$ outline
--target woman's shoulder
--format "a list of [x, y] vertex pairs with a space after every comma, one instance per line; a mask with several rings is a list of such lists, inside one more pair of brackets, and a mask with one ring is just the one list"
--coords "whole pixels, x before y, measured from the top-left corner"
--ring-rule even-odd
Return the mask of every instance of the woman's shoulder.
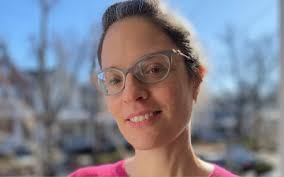
[[113, 163], [105, 164], [96, 166], [92, 166], [81, 168], [68, 175], [68, 177], [96, 177], [98, 176], [103, 177], [118, 176], [123, 177], [127, 177], [127, 175], [124, 169], [124, 160], [120, 160], [120, 161]]
[[217, 165], [214, 165], [214, 169], [213, 170], [209, 175], [208, 177], [238, 177], [238, 176], [227, 170]]

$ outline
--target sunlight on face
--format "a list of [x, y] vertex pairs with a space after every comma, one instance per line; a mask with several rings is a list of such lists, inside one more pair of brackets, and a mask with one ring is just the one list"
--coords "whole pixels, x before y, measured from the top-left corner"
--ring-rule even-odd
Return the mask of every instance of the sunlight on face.
[[[155, 84], [144, 84], [137, 80], [132, 74], [128, 74], [126, 78], [125, 88], [120, 94], [113, 96], [106, 96], [106, 102], [109, 110], [115, 118], [119, 128], [123, 135], [129, 143], [133, 145], [135, 149], [149, 149], [161, 146], [169, 143], [184, 131], [188, 124], [192, 110], [193, 94], [193, 88], [183, 62], [180, 56], [174, 56], [172, 68], [167, 79]], [[140, 57], [146, 54], [169, 49], [177, 48], [168, 36], [159, 28], [149, 21], [141, 17], [131, 17], [115, 23], [108, 30], [103, 43], [102, 54], [102, 69], [111, 67], [122, 68], [128, 68], [135, 64]]]

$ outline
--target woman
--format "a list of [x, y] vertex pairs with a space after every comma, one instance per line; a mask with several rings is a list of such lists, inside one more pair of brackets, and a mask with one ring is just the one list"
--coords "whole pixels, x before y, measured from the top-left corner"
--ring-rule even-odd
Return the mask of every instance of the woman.
[[195, 155], [191, 144], [190, 129], [191, 115], [193, 104], [197, 99], [199, 87], [202, 81], [205, 69], [200, 62], [190, 39], [190, 32], [170, 14], [161, 8], [159, 1], [140, 0], [118, 2], [107, 9], [103, 17], [103, 32], [98, 51], [98, 57], [101, 70], [96, 76], [99, 87], [105, 95], [106, 102], [108, 109], [116, 120], [118, 126], [125, 139], [135, 148], [135, 155], [131, 158], [110, 164], [80, 169], [71, 174], [70, 177], [87, 176], [184, 176], [234, 176], [233, 174], [220, 167], [201, 160]]

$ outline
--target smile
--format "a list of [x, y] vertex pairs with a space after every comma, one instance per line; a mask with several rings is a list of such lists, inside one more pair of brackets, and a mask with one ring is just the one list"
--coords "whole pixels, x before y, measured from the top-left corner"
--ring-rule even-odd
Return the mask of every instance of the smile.
[[154, 113], [152, 112], [150, 113], [148, 113], [144, 115], [136, 116], [130, 119], [128, 119], [132, 122], [141, 122], [145, 120], [147, 120], [152, 117]]
[[127, 118], [127, 122], [128, 122], [130, 126], [138, 128], [136, 127], [143, 127], [149, 125], [150, 125], [156, 121], [156, 120], [160, 118], [160, 113], [163, 111], [153, 111], [155, 112], [150, 112], [140, 115], [142, 114], [134, 116], [128, 119]]

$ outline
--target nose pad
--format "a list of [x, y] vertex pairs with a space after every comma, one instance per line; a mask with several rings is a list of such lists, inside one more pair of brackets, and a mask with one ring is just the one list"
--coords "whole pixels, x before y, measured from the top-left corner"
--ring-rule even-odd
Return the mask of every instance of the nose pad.
[[144, 80], [143, 82], [143, 74], [141, 73], [132, 73], [135, 75], [133, 75], [136, 80], [141, 84], [143, 84]]
[[142, 80], [143, 74], [140, 68], [136, 68], [139, 66], [135, 66], [137, 67], [131, 68], [131, 70], [127, 73], [130, 73], [126, 75], [129, 75], [130, 74], [141, 83], [143, 83], [143, 78]]
[[132, 74], [127, 74], [125, 82], [125, 87], [123, 91], [123, 101], [126, 103], [132, 102], [145, 100], [148, 98], [149, 94], [143, 83], [137, 78]]

